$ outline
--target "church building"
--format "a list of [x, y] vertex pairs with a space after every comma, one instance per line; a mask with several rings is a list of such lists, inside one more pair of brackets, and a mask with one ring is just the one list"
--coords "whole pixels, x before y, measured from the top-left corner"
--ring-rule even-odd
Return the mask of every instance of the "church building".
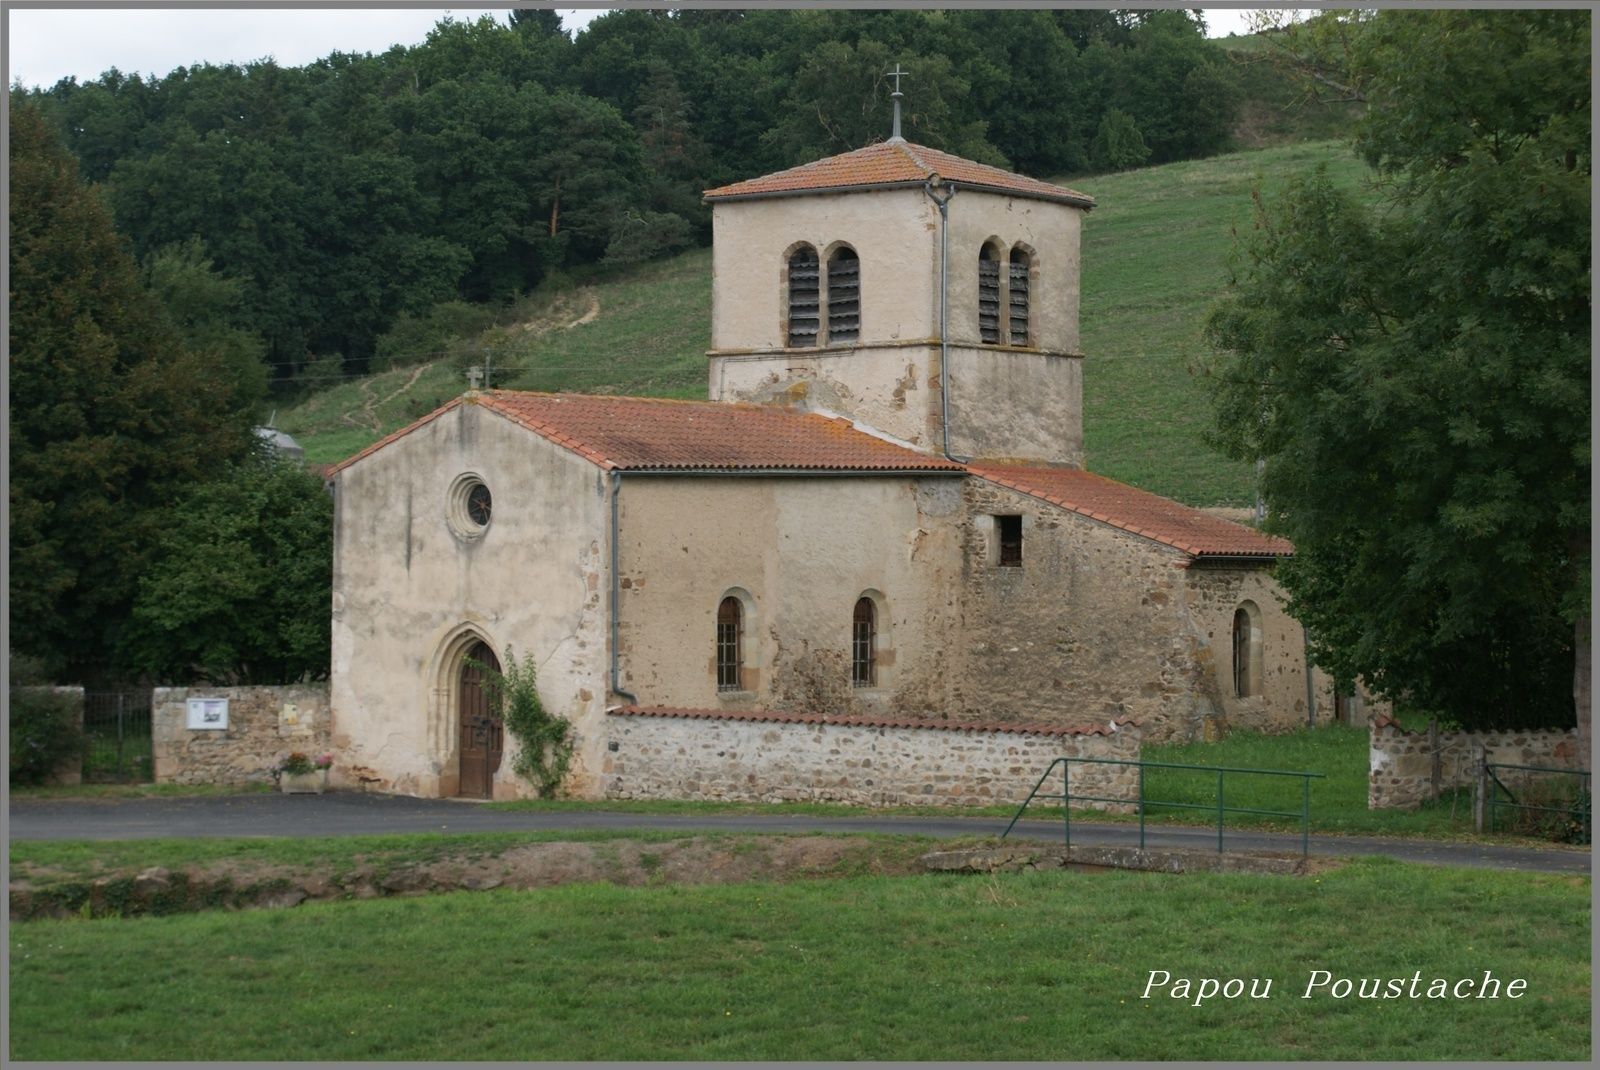
[[[910, 143], [897, 135], [886, 142], [707, 192], [715, 236], [707, 402], [474, 389], [335, 467], [332, 719], [347, 784], [428, 796], [518, 797], [532, 790], [509, 774], [508, 740], [488, 712], [477, 664], [501, 664], [509, 652], [536, 665], [543, 705], [574, 724], [578, 746], [566, 791], [588, 797], [618, 793], [619, 738], [651, 718], [672, 719], [691, 741], [723, 724], [942, 727], [1108, 733], [1132, 722], [1146, 740], [1203, 738], [1225, 727], [1289, 728], [1306, 722], [1311, 699], [1328, 709], [1326, 680], [1308, 681], [1302, 627], [1284, 612], [1271, 570], [1289, 543], [1084, 470], [1079, 294], [1081, 225], [1095, 204], [1088, 195]], [[888, 798], [846, 791], [848, 773], [830, 798]]]

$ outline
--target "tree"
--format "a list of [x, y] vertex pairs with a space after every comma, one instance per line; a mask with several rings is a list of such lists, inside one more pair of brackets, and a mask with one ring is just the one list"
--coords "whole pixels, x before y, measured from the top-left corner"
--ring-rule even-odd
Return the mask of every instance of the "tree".
[[1384, 202], [1371, 207], [1316, 175], [1261, 210], [1232, 294], [1214, 311], [1208, 330], [1222, 352], [1210, 374], [1220, 444], [1238, 459], [1264, 458], [1263, 486], [1271, 524], [1296, 542], [1296, 556], [1279, 571], [1293, 611], [1309, 628], [1315, 658], [1345, 683], [1358, 676], [1377, 691], [1474, 728], [1572, 724], [1574, 701], [1586, 712], [1590, 505], [1590, 157], [1588, 20], [1581, 12], [1394, 11], [1371, 16], [1353, 36], [1344, 78], [1368, 104], [1355, 144], [1384, 179]]
[[884, 74], [899, 61], [908, 72], [902, 123], [905, 138], [986, 163], [1007, 167], [1008, 161], [987, 139], [985, 121], [964, 119], [954, 104], [969, 95], [970, 85], [954, 73], [946, 56], [909, 54], [893, 57], [887, 45], [863, 36], [853, 45], [838, 40], [824, 42], [798, 70], [781, 118], [769, 135], [791, 165], [851, 150], [888, 138], [891, 130], [891, 86]]
[[257, 334], [239, 327], [243, 295], [243, 282], [217, 272], [200, 239], [192, 237], [188, 242], [166, 246], [149, 255], [143, 263], [143, 278], [148, 289], [161, 301], [188, 348], [203, 357], [218, 377], [226, 381], [230, 395], [229, 407], [245, 412], [267, 395], [268, 370], [264, 362], [265, 344]]
[[1140, 167], [1149, 157], [1151, 152], [1130, 115], [1116, 108], [1110, 108], [1105, 114], [1091, 146], [1090, 159], [1096, 168], [1105, 171], [1117, 171]]
[[250, 447], [250, 414], [231, 407], [230, 384], [183, 344], [158, 301], [141, 286], [138, 269], [100, 199], [80, 182], [75, 163], [48, 130], [38, 111], [13, 95], [11, 116], [10, 471], [10, 618], [13, 649], [38, 658], [56, 678], [92, 680], [107, 670], [110, 653], [162, 523], [161, 508], [185, 486], [204, 479]]
[[226, 684], [279, 684], [328, 675], [331, 637], [332, 502], [321, 481], [295, 463], [277, 459], [263, 449], [217, 478], [193, 488], [174, 503], [150, 564], [140, 579], [130, 622], [120, 641], [120, 657], [125, 666], [168, 683], [203, 681]]

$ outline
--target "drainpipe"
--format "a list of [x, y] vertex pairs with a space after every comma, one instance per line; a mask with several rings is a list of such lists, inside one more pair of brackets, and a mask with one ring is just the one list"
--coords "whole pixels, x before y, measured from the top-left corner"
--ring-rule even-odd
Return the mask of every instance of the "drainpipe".
[[610, 676], [610, 687], [612, 692], [629, 700], [629, 704], [638, 705], [637, 695], [623, 689], [620, 682], [619, 643], [619, 614], [620, 592], [619, 557], [619, 501], [622, 473], [614, 469], [611, 474], [610, 565], [611, 580], [610, 605], [610, 635], [611, 639]]
[[[940, 341], [941, 363], [940, 367], [942, 419], [943, 455], [947, 460], [958, 461], [950, 452], [949, 393], [951, 380], [948, 357], [948, 204], [958, 190], [954, 182], [946, 185], [935, 175], [924, 183], [924, 193], [937, 205], [941, 219], [940, 303]], [[935, 191], [936, 187], [948, 190], [942, 198]]]
[[1305, 669], [1308, 717], [1308, 726], [1316, 727], [1316, 711], [1311, 654], [1309, 646], [1309, 633], [1302, 622], [1303, 652]]

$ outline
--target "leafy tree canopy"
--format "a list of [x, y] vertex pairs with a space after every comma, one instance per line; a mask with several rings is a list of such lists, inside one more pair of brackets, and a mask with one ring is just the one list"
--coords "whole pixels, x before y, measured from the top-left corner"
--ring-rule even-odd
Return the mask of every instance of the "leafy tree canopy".
[[1264, 458], [1263, 488], [1272, 525], [1295, 541], [1298, 553], [1280, 571], [1293, 611], [1309, 628], [1316, 659], [1344, 682], [1359, 676], [1378, 691], [1467, 725], [1509, 727], [1573, 723], [1574, 646], [1587, 652], [1590, 507], [1590, 50], [1586, 12], [1395, 11], [1338, 17], [1339, 54], [1323, 52], [1318, 75], [1367, 101], [1356, 147], [1380, 170], [1383, 200], [1369, 208], [1315, 175], [1260, 212], [1231, 295], [1215, 311], [1208, 328], [1221, 353], [1210, 373], [1220, 444], [1240, 459]]
[[14, 98], [11, 114], [10, 375], [10, 620], [13, 649], [39, 659], [50, 673], [81, 680], [101, 673], [161, 527], [161, 509], [184, 485], [205, 479], [250, 447], [250, 415], [238, 407], [237, 384], [210, 373], [205, 359], [184, 345], [161, 303], [142, 286], [137, 265], [114, 229], [106, 207], [80, 180], [76, 166], [33, 107]]
[[140, 578], [130, 623], [120, 638], [120, 659], [128, 669], [171, 683], [278, 684], [328, 675], [331, 634], [332, 502], [320, 479], [295, 463], [277, 460], [264, 448], [211, 481], [195, 486], [173, 503], [150, 566]]

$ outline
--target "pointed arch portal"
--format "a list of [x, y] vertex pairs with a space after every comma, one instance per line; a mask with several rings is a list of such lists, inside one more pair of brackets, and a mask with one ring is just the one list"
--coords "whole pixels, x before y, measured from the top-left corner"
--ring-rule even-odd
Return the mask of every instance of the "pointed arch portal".
[[461, 797], [492, 798], [494, 773], [498, 770], [503, 753], [503, 723], [493, 712], [487, 681], [490, 673], [500, 671], [500, 663], [486, 642], [479, 640], [469, 647], [460, 663], [457, 682], [457, 715], [459, 777], [457, 793]]

